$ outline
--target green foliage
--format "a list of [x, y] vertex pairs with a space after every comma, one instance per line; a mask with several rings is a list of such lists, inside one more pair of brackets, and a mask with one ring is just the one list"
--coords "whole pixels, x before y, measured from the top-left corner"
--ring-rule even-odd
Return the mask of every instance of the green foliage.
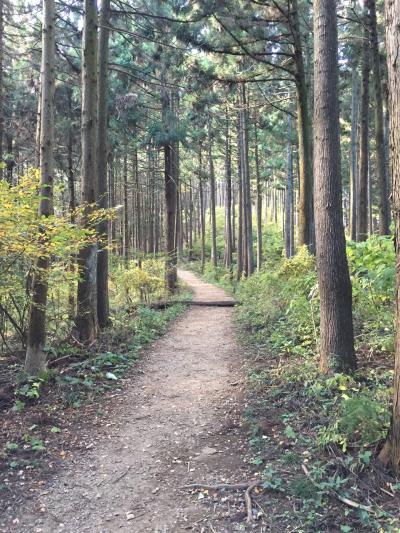
[[284, 482], [272, 465], [266, 465], [262, 474], [262, 488], [274, 490], [280, 492], [284, 492], [285, 488], [284, 487]]
[[369, 446], [374, 444], [385, 436], [389, 423], [389, 413], [388, 402], [384, 402], [376, 398], [374, 394], [366, 391], [349, 397], [345, 395], [340, 402], [336, 414], [337, 418], [333, 418], [333, 422], [327, 427], [321, 428], [319, 435], [319, 444], [324, 445], [335, 443], [339, 444], [344, 452], [348, 449], [349, 444], [356, 443], [362, 446]]
[[42, 380], [38, 379], [30, 380], [18, 388], [15, 393], [17, 397], [23, 397], [31, 400], [35, 400], [39, 398], [40, 394], [40, 389], [42, 384]]
[[27, 434], [24, 434], [22, 438], [23, 441], [32, 451], [41, 452], [45, 451], [45, 446], [43, 440], [37, 438], [31, 435]]
[[305, 248], [299, 250], [297, 255], [290, 259], [281, 259], [274, 265], [269, 264], [259, 273], [240, 283], [237, 294], [241, 304], [238, 316], [239, 323], [244, 327], [252, 332], [253, 339], [267, 344], [272, 348], [283, 352], [301, 355], [307, 355], [315, 352], [318, 309], [314, 301], [309, 299], [310, 292], [316, 284], [315, 261]]
[[[360, 472], [367, 479], [380, 441], [385, 437], [389, 424], [393, 372], [391, 358], [380, 352], [393, 350], [393, 293], [395, 264], [392, 239], [373, 237], [364, 243], [349, 243], [348, 252], [354, 292], [353, 307], [360, 370], [350, 376], [340, 373], [321, 375], [318, 368], [319, 298], [314, 258], [302, 247], [296, 256], [288, 260], [278, 256], [266, 264], [260, 273], [240, 281], [236, 294], [241, 304], [237, 309], [237, 319], [245, 342], [252, 345], [249, 366], [249, 383], [254, 395], [248, 410], [255, 459], [268, 458], [269, 466], [288, 496], [297, 500], [299, 521], [305, 531], [314, 531], [331, 506], [333, 493], [368, 504], [369, 495], [360, 482]], [[362, 509], [355, 512], [337, 503], [334, 507], [337, 517], [335, 524], [343, 531], [396, 531], [397, 519], [374, 506], [371, 513]], [[260, 420], [274, 420], [278, 411], [280, 422], [271, 424], [271, 430], [259, 437]], [[271, 459], [280, 445], [284, 447], [277, 458]], [[273, 488], [267, 473], [265, 487]]]
[[[17, 340], [24, 346], [26, 338], [27, 318], [31, 295], [30, 288], [33, 275], [42, 276], [42, 272], [37, 270], [36, 261], [39, 256], [51, 259], [50, 271], [46, 273], [49, 288], [48, 292], [47, 323], [50, 343], [54, 338], [61, 339], [71, 328], [68, 305], [69, 291], [74, 291], [79, 275], [78, 269], [72, 267], [71, 257], [77, 254], [81, 247], [97, 240], [95, 228], [99, 220], [109, 216], [105, 210], [94, 210], [85, 228], [77, 222], [72, 221], [70, 212], [56, 208], [55, 214], [48, 217], [39, 216], [38, 208], [41, 197], [38, 170], [32, 169], [23, 176], [19, 177], [16, 185], [11, 185], [5, 180], [0, 180], [0, 307], [2, 318], [0, 325], [0, 335], [5, 346], [11, 351], [11, 344]], [[73, 215], [76, 221], [80, 219], [85, 207], [81, 206]]]
[[140, 266], [137, 261], [130, 261], [129, 265], [121, 264], [114, 269], [111, 273], [111, 292], [113, 304], [119, 308], [123, 308], [127, 309], [139, 302], [148, 302], [152, 300], [159, 299], [166, 296], [164, 278], [164, 264], [161, 260], [149, 259], [142, 261]]
[[394, 352], [394, 323], [393, 319], [394, 311], [395, 265], [395, 252], [392, 238], [373, 235], [367, 241], [358, 243], [349, 242], [347, 250], [350, 270], [352, 274], [355, 325], [357, 336], [357, 345], [361, 348], [368, 346], [368, 349], [375, 351]]
[[393, 300], [394, 296], [395, 278], [395, 266], [396, 264], [393, 238], [374, 235], [364, 242], [348, 242], [347, 253], [349, 261], [349, 266], [356, 281], [355, 291], [356, 295], [361, 288], [368, 292], [375, 305], [382, 304], [390, 304]]

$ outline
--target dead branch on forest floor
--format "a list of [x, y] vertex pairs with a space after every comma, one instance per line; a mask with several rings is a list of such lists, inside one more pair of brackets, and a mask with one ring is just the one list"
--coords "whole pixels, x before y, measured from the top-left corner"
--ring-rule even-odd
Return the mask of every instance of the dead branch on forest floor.
[[261, 480], [254, 480], [252, 481], [234, 484], [228, 484], [224, 483], [212, 485], [209, 485], [198, 483], [191, 484], [180, 487], [180, 489], [185, 490], [206, 490], [210, 491], [231, 490], [245, 490], [245, 495], [244, 495], [247, 514], [246, 522], [250, 523], [254, 522], [252, 510], [253, 507], [252, 502], [251, 493], [261, 482]]
[[[367, 506], [360, 503], [354, 501], [338, 493], [335, 490], [331, 489], [326, 491], [337, 499], [352, 508], [359, 509], [366, 511], [370, 513], [374, 511], [371, 506]], [[313, 480], [306, 466], [303, 463], [301, 466], [303, 471], [307, 477], [313, 485], [319, 488], [317, 483]]]

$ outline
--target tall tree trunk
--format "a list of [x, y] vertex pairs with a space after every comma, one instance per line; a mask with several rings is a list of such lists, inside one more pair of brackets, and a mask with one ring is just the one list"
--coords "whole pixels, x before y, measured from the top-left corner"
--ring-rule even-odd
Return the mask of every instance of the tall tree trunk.
[[352, 314], [352, 293], [346, 254], [342, 206], [342, 194], [340, 162], [339, 104], [338, 95], [337, 18], [335, 1], [315, 0], [314, 6], [315, 71], [314, 76], [314, 148], [315, 152], [314, 165], [315, 187], [316, 249], [320, 297], [320, 366], [322, 373], [332, 369], [343, 372], [349, 372], [355, 369], [356, 363], [354, 344]]
[[227, 109], [226, 114], [225, 148], [225, 176], [226, 184], [225, 207], [225, 267], [231, 271], [232, 265], [232, 226], [231, 222], [232, 220], [231, 216], [232, 200], [232, 172], [231, 149], [230, 143], [229, 120], [229, 115]]
[[[166, 241], [166, 256], [165, 263], [167, 288], [170, 292], [174, 292], [176, 288], [177, 278], [176, 266], [177, 262], [176, 233], [177, 190], [176, 167], [174, 159], [173, 143], [168, 139], [164, 145], [164, 168], [165, 190], [166, 219], [165, 223]], [[163, 84], [161, 97], [162, 103], [162, 110], [164, 126], [166, 131], [171, 130], [171, 111], [172, 103], [169, 91]], [[164, 83], [164, 76], [162, 73], [162, 80]]]
[[299, 152], [299, 190], [298, 213], [298, 245], [307, 245], [311, 252], [314, 252], [315, 242], [313, 195], [313, 166], [312, 162], [313, 154], [312, 139], [308, 101], [307, 81], [304, 64], [303, 49], [299, 15], [299, 8], [297, 0], [291, 0], [289, 10], [289, 23], [293, 33], [294, 45], [295, 78], [296, 86], [298, 148]]
[[189, 180], [189, 216], [188, 239], [188, 257], [189, 261], [193, 260], [193, 234], [194, 212], [193, 191], [192, 182], [192, 178], [190, 175]]
[[36, 119], [35, 142], [35, 165], [38, 169], [40, 166], [40, 153], [41, 119], [41, 104], [42, 100], [41, 89], [41, 82], [39, 79], [39, 87], [38, 102], [36, 115]]
[[[3, 143], [4, 121], [4, 105], [3, 82], [3, 74], [4, 52], [4, 0], [0, 0], [0, 162], [4, 161], [3, 160]], [[0, 164], [0, 181], [3, 177], [3, 169]]]
[[285, 200], [285, 254], [288, 259], [294, 255], [293, 243], [293, 234], [294, 230], [293, 223], [293, 167], [292, 141], [291, 136], [292, 136], [291, 115], [288, 113], [287, 122], [288, 120], [287, 133], [287, 178]]
[[138, 251], [142, 250], [142, 209], [141, 205], [142, 203], [140, 182], [139, 175], [138, 154], [138, 150], [135, 145], [133, 152], [133, 166], [134, 176], [135, 198], [135, 211], [134, 215], [135, 217], [136, 239], [136, 246]]
[[125, 264], [128, 265], [129, 259], [129, 213], [128, 190], [128, 169], [127, 150], [127, 146], [125, 143], [125, 152], [123, 158], [123, 203], [124, 207], [123, 216], [123, 249]]
[[[55, 78], [55, 13], [54, 0], [43, 0], [42, 52], [41, 69], [41, 114], [43, 127], [41, 128], [40, 143], [41, 199], [39, 205], [39, 217], [47, 217], [53, 215], [54, 145], [54, 100]], [[46, 313], [48, 286], [48, 272], [50, 265], [48, 250], [44, 250], [43, 255], [38, 257], [35, 267], [35, 271], [32, 286], [32, 298], [29, 316], [28, 338], [25, 365], [25, 370], [29, 375], [36, 376], [46, 369], [46, 354], [44, 350], [46, 339]], [[43, 231], [40, 238], [42, 243], [46, 248], [47, 236]]]
[[385, 153], [384, 126], [383, 101], [381, 78], [381, 72], [378, 39], [376, 11], [376, 4], [375, 0], [368, 0], [370, 24], [370, 34], [372, 58], [372, 62], [373, 82], [375, 98], [375, 143], [376, 147], [377, 179], [379, 194], [379, 231], [380, 235], [388, 235], [390, 232], [390, 212], [388, 188], [388, 180]]
[[[98, 190], [97, 204], [99, 208], [106, 209], [109, 207], [107, 175], [108, 147], [107, 139], [108, 117], [107, 108], [108, 86], [109, 29], [108, 30], [110, 15], [110, 0], [101, 0], [99, 19], [100, 24], [98, 42], [99, 49], [98, 60], [98, 93], [97, 110], [98, 128], [97, 132], [98, 148], [97, 156]], [[102, 240], [99, 245], [97, 257], [97, 308], [99, 327], [103, 328], [110, 324], [109, 313], [108, 268], [108, 250], [107, 245], [109, 230], [109, 222], [104, 220], [99, 223], [98, 232]]]
[[[98, 192], [97, 203], [98, 207], [106, 210], [109, 206], [107, 172], [108, 151], [107, 140], [108, 115], [107, 113], [108, 79], [109, 35], [110, 0], [101, 0], [99, 20], [100, 24], [99, 35], [98, 76], [98, 96], [97, 107], [98, 129], [97, 133], [98, 145], [97, 161], [98, 175]], [[102, 240], [100, 243], [97, 258], [97, 308], [99, 327], [103, 328], [110, 324], [109, 311], [108, 268], [108, 250], [107, 245], [109, 230], [109, 223], [106, 219], [99, 223], [98, 232]]]
[[258, 116], [256, 116], [254, 120], [255, 146], [255, 159], [256, 181], [256, 200], [257, 222], [257, 270], [259, 273], [262, 263], [263, 247], [262, 222], [262, 188], [260, 172], [259, 152], [258, 139]]
[[[75, 211], [76, 207], [75, 188], [75, 180], [73, 164], [73, 105], [72, 96], [73, 98], [73, 93], [72, 88], [68, 87], [67, 90], [68, 112], [68, 130], [67, 153], [67, 162], [68, 168], [67, 172], [69, 196], [69, 207], [71, 223], [75, 223]], [[74, 319], [76, 311], [75, 286], [74, 282], [70, 280], [69, 289], [69, 316], [72, 321]], [[70, 260], [69, 268], [72, 274], [76, 269], [76, 256], [74, 253]]]
[[[82, 203], [85, 207], [84, 223], [86, 224], [94, 203], [97, 199], [97, 144], [96, 140], [97, 128], [97, 6], [96, 0], [84, 0], [84, 20], [82, 44], [82, 124], [81, 128], [82, 142], [81, 197]], [[78, 262], [81, 272], [78, 284], [76, 325], [80, 341], [85, 343], [93, 341], [97, 337], [98, 331], [97, 304], [97, 244], [90, 244], [79, 251]]]
[[358, 197], [359, 201], [358, 208], [358, 219], [357, 240], [362, 241], [367, 239], [368, 235], [368, 181], [369, 125], [369, 83], [370, 61], [369, 24], [369, 14], [365, 7], [363, 21], [364, 21], [362, 55], [362, 77], [360, 119], [361, 119], [360, 130], [360, 145], [359, 168], [359, 184]]
[[204, 199], [203, 178], [202, 174], [203, 170], [202, 163], [202, 147], [200, 144], [199, 151], [199, 169], [198, 173], [199, 177], [199, 186], [200, 220], [201, 246], [201, 272], [204, 272], [205, 264], [205, 204]]
[[245, 85], [242, 83], [239, 88], [240, 121], [241, 143], [241, 164], [242, 178], [243, 210], [244, 232], [243, 246], [244, 252], [244, 271], [246, 275], [251, 275], [254, 270], [253, 236], [252, 233], [252, 209], [249, 165], [248, 142], [248, 119]]
[[241, 127], [240, 110], [237, 117], [237, 155], [238, 177], [238, 213], [237, 236], [237, 272], [236, 277], [238, 282], [240, 280], [243, 274], [243, 195], [242, 172], [242, 158], [241, 154], [242, 150], [242, 142]]
[[351, 156], [350, 179], [350, 237], [354, 242], [357, 238], [357, 219], [358, 191], [358, 122], [359, 92], [359, 83], [357, 71], [357, 65], [355, 61], [353, 61], [352, 70], [352, 89], [351, 112]]
[[218, 267], [217, 266], [217, 252], [216, 235], [217, 231], [216, 224], [216, 208], [215, 204], [216, 200], [215, 181], [214, 163], [213, 159], [212, 148], [212, 140], [211, 117], [210, 110], [208, 110], [208, 149], [209, 169], [210, 191], [210, 205], [211, 227], [211, 262], [214, 268]]
[[399, 67], [400, 49], [400, 3], [396, 0], [385, 0], [385, 6], [387, 62], [389, 99], [388, 103], [390, 122], [390, 168], [392, 179], [392, 199], [395, 228], [395, 242], [397, 262], [396, 277], [396, 344], [394, 378], [393, 388], [394, 392], [391, 424], [385, 444], [379, 455], [379, 459], [386, 465], [392, 467], [399, 476], [400, 472], [400, 104], [399, 100], [400, 84], [400, 71]]

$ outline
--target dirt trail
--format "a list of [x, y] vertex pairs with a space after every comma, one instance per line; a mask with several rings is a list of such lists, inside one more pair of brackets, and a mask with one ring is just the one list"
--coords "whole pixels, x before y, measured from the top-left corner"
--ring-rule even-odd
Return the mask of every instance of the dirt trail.
[[[0, 531], [37, 532], [107, 532], [122, 531], [139, 533], [192, 531], [221, 533], [243, 530], [244, 508], [241, 494], [202, 498], [178, 489], [184, 484], [197, 481], [214, 482], [228, 481], [235, 482], [249, 479], [250, 472], [245, 460], [246, 442], [240, 420], [242, 379], [239, 347], [235, 343], [231, 308], [194, 307], [172, 326], [168, 334], [154, 343], [143, 355], [143, 360], [133, 371], [113, 404], [110, 418], [93, 438], [94, 446], [70, 458], [63, 467], [40, 486], [16, 509], [10, 507], [6, 516], [0, 517]], [[201, 281], [190, 273], [182, 271], [178, 274], [193, 290], [195, 300], [220, 300], [229, 298], [224, 291]]]

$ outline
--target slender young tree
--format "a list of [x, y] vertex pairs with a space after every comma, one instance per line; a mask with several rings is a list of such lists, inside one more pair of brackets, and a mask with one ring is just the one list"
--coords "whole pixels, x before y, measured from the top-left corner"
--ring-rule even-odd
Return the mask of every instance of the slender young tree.
[[[86, 206], [83, 223], [86, 224], [97, 198], [97, 127], [97, 0], [84, 0], [84, 14], [82, 44], [82, 123], [81, 128], [82, 150], [81, 185], [81, 202]], [[97, 297], [97, 244], [89, 244], [80, 250], [78, 257], [78, 262], [80, 269], [80, 278], [78, 284], [76, 325], [79, 338], [81, 342], [92, 342], [98, 334]]]
[[[109, 35], [110, 0], [101, 0], [99, 19], [98, 68], [97, 132], [98, 146], [97, 160], [98, 176], [98, 192], [97, 203], [100, 208], [109, 208], [107, 173], [108, 147], [107, 144], [107, 131], [108, 115], [107, 111], [108, 79]], [[109, 314], [108, 269], [108, 252], [107, 245], [109, 229], [109, 222], [105, 219], [99, 223], [98, 231], [103, 241], [99, 246], [97, 258], [97, 306], [98, 320], [100, 328], [106, 327], [110, 323]]]
[[400, 266], [400, 143], [400, 104], [399, 100], [400, 80], [399, 60], [400, 56], [400, 4], [398, 0], [386, 0], [385, 5], [387, 59], [389, 99], [388, 103], [390, 122], [390, 167], [392, 179], [392, 200], [395, 225], [395, 241], [397, 261], [396, 286], [396, 341], [393, 406], [391, 423], [386, 442], [378, 457], [384, 464], [393, 468], [400, 475]]
[[322, 373], [333, 369], [346, 372], [354, 370], [356, 366], [352, 316], [352, 293], [346, 255], [343, 221], [340, 163], [339, 103], [338, 96], [338, 47], [336, 1], [316, 0], [314, 7], [315, 66], [314, 75], [314, 166], [315, 188], [316, 251], [320, 296], [320, 366]]
[[[53, 214], [54, 146], [54, 100], [55, 78], [55, 11], [54, 0], [43, 0], [42, 50], [41, 71], [41, 109], [42, 125], [40, 135], [40, 191], [41, 197], [39, 205], [39, 216], [47, 217]], [[37, 258], [32, 286], [32, 299], [30, 308], [28, 337], [25, 366], [25, 370], [29, 375], [36, 376], [46, 369], [46, 354], [44, 350], [46, 339], [46, 311], [48, 287], [47, 275], [50, 264], [49, 255], [46, 253]], [[42, 233], [40, 237], [44, 245], [46, 241], [46, 234]]]

